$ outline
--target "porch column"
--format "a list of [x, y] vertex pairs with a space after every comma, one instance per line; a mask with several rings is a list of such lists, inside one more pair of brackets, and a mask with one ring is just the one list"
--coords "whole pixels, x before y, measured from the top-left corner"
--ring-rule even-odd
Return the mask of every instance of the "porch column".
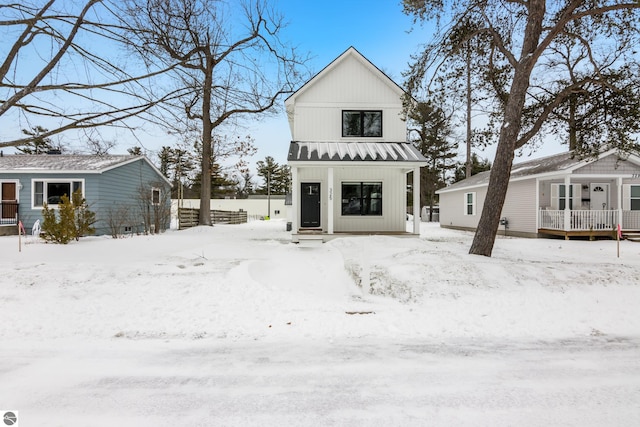
[[565, 198], [564, 221], [564, 231], [571, 231], [571, 220], [570, 199], [571, 201], [570, 192], [570, 175], [566, 175], [564, 180], [565, 190]]
[[327, 179], [328, 183], [327, 188], [327, 195], [328, 199], [327, 206], [327, 229], [328, 234], [334, 234], [334, 167], [329, 167], [327, 171]]
[[413, 232], [415, 234], [420, 234], [420, 221], [421, 223], [420, 214], [421, 209], [420, 204], [420, 167], [415, 167], [413, 170], [413, 217], [414, 215]]
[[294, 166], [291, 167], [292, 185], [292, 201], [291, 212], [292, 216], [291, 220], [292, 224], [292, 231], [294, 234], [298, 233], [298, 221], [300, 209], [299, 202], [299, 196], [300, 186], [298, 180], [298, 168]]
[[622, 228], [623, 222], [623, 209], [622, 192], [623, 178], [618, 176], [617, 181], [617, 189], [618, 211], [618, 223]]

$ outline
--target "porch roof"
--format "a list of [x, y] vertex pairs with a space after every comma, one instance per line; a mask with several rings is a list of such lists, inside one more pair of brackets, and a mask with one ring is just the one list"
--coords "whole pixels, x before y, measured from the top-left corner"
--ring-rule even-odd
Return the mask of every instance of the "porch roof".
[[[514, 164], [511, 171], [510, 180], [514, 180], [541, 175], [565, 172], [568, 173], [585, 165], [616, 153], [616, 150], [610, 150], [595, 157], [581, 157], [571, 151]], [[485, 171], [436, 191], [439, 193], [462, 189], [468, 187], [475, 187], [489, 184], [490, 171]]]
[[427, 162], [426, 158], [414, 147], [411, 144], [404, 142], [309, 142], [292, 141], [290, 145], [288, 156], [288, 161], [329, 161], [342, 162], [346, 161], [355, 162], [391, 162], [414, 163], [423, 163]]

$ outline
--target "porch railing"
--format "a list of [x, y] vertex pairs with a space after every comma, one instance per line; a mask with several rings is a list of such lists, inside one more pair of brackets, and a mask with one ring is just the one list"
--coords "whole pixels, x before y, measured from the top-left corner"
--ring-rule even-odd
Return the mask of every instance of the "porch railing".
[[19, 206], [17, 202], [12, 202], [4, 201], [0, 203], [0, 225], [12, 225], [17, 224], [18, 212], [18, 206]]
[[[618, 223], [618, 210], [574, 210], [570, 211], [569, 220], [569, 227], [565, 228], [565, 210], [551, 210], [541, 209], [539, 212], [539, 228], [544, 229], [578, 231], [603, 230], [611, 230], [616, 228]], [[621, 225], [623, 230], [640, 230], [640, 211], [623, 211], [623, 220]]]
[[626, 230], [640, 230], [640, 211], [623, 211], [623, 215], [622, 228]]

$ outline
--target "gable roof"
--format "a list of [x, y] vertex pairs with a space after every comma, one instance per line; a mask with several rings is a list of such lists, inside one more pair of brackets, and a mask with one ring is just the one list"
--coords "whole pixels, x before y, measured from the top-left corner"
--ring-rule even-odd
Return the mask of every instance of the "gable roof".
[[351, 56], [356, 58], [373, 72], [379, 75], [385, 83], [401, 96], [405, 93], [405, 90], [383, 72], [363, 55], [352, 46], [351, 46], [320, 71], [293, 93], [285, 99], [285, 105], [286, 105], [293, 101], [324, 75], [328, 73]]
[[68, 173], [99, 174], [118, 167], [137, 161], [145, 161], [160, 176], [169, 184], [168, 179], [144, 156], [122, 155], [49, 155], [45, 154], [37, 155], [31, 155], [15, 154], [0, 157], [0, 174], [5, 173], [23, 174], [32, 173], [46, 173], [59, 174]]
[[358, 162], [392, 162], [415, 163], [423, 163], [427, 161], [425, 157], [410, 143], [402, 142], [307, 142], [291, 141], [288, 157], [288, 162], [305, 161], [332, 161], [341, 162], [345, 161]]
[[[528, 178], [572, 172], [588, 164], [617, 153], [617, 150], [610, 150], [601, 153], [596, 157], [579, 157], [575, 152], [571, 151], [518, 163], [513, 165], [511, 170], [510, 181]], [[477, 187], [489, 184], [490, 171], [485, 171], [472, 176], [469, 178], [459, 181], [437, 191], [437, 193], [442, 193], [472, 187]], [[630, 154], [628, 159], [636, 163], [640, 164], [640, 159], [636, 156]]]

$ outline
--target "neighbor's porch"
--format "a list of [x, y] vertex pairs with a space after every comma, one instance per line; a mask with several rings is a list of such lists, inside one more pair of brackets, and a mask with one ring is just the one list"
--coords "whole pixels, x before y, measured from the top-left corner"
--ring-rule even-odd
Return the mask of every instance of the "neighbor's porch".
[[538, 222], [539, 226], [538, 231], [541, 234], [564, 236], [566, 238], [573, 236], [587, 236], [591, 237], [602, 236], [615, 238], [618, 224], [620, 224], [622, 233], [636, 233], [640, 232], [640, 211], [633, 211], [617, 209], [615, 210], [553, 210], [540, 208]]
[[637, 234], [640, 230], [640, 212], [633, 196], [640, 189], [640, 185], [633, 185], [636, 177], [586, 176], [567, 175], [563, 177], [539, 182], [539, 204], [537, 221], [539, 234], [562, 236], [568, 239], [573, 236], [602, 237], [616, 238], [617, 229], [619, 224], [623, 234]]

